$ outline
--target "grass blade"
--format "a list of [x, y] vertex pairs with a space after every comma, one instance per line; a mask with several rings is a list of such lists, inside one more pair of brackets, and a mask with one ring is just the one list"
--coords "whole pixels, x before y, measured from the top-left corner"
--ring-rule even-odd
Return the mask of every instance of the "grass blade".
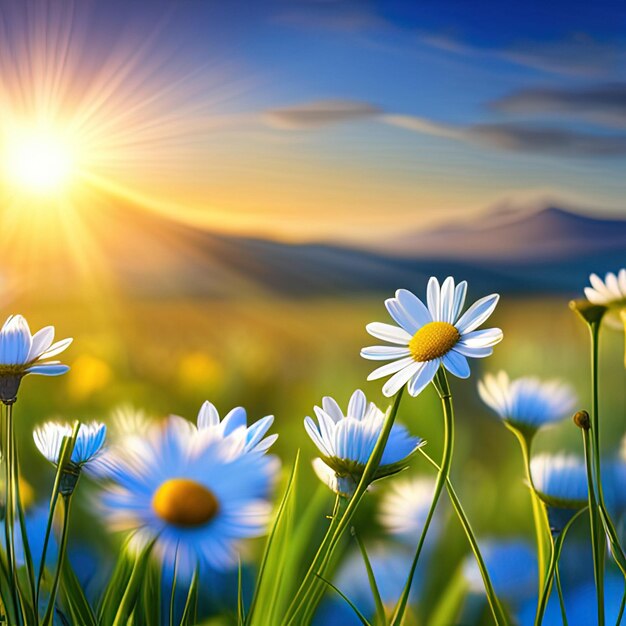
[[352, 602], [342, 591], [329, 581], [317, 573], [316, 577], [323, 582], [333, 590], [347, 603], [364, 626], [372, 626], [359, 610]]

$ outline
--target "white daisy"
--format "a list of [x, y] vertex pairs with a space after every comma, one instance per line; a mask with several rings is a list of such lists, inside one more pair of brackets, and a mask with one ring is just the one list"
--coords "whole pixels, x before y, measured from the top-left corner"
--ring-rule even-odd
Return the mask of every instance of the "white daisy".
[[[365, 395], [360, 389], [352, 394], [345, 416], [335, 400], [329, 397], [322, 398], [322, 407], [313, 407], [319, 423], [309, 417], [305, 418], [304, 424], [307, 432], [321, 453], [321, 460], [330, 470], [322, 468], [319, 461], [313, 462], [317, 475], [334, 490], [347, 495], [351, 494], [359, 481], [376, 444], [385, 420], [385, 414], [372, 403], [368, 405]], [[394, 423], [377, 470], [374, 479], [380, 478], [394, 474], [405, 468], [408, 458], [425, 442], [419, 438], [410, 436], [407, 429], [402, 425]]]
[[239, 429], [243, 429], [245, 436], [244, 452], [266, 452], [278, 438], [277, 433], [263, 438], [273, 423], [275, 417], [269, 414], [248, 427], [246, 410], [242, 407], [235, 407], [221, 420], [216, 408], [210, 401], [205, 401], [200, 410], [197, 417], [197, 426], [199, 430], [211, 429], [225, 437], [230, 435]]
[[532, 434], [541, 427], [557, 422], [570, 415], [576, 405], [577, 397], [574, 390], [570, 385], [558, 380], [543, 381], [534, 377], [527, 377], [511, 380], [504, 370], [495, 375], [488, 374], [478, 384], [478, 389], [481, 399], [505, 422], [520, 431], [527, 431]]
[[239, 542], [245, 538], [264, 534], [271, 509], [267, 496], [279, 466], [274, 457], [258, 454], [244, 454], [245, 437], [223, 437], [209, 429], [200, 432], [186, 420], [170, 418], [163, 424], [153, 424], [144, 436], [128, 437], [108, 457], [112, 482], [102, 496], [102, 508], [105, 519], [113, 530], [131, 533], [131, 547], [139, 550], [155, 539], [153, 552], [169, 572], [176, 566], [179, 576], [190, 578], [196, 568], [227, 569], [237, 562]]
[[611, 326], [618, 329], [623, 329], [626, 323], [626, 269], [621, 269], [617, 275], [611, 272], [606, 273], [604, 281], [594, 273], [590, 275], [591, 287], [586, 287], [584, 291], [587, 298], [592, 304], [601, 305], [608, 308], [608, 312], [604, 319]]
[[28, 374], [37, 374], [49, 376], [54, 376], [63, 374], [69, 370], [69, 366], [62, 364], [56, 360], [50, 361], [49, 359], [64, 351], [72, 342], [71, 337], [54, 343], [54, 327], [50, 326], [45, 327], [32, 335], [27, 322], [23, 316], [15, 315], [8, 318], [0, 331], [0, 399], [5, 402], [14, 402], [19, 386], [22, 377]]
[[[414, 478], [394, 482], [384, 494], [380, 502], [379, 519], [382, 525], [389, 534], [413, 544], [422, 532], [432, 502], [435, 486], [435, 481], [428, 478]], [[431, 525], [431, 530], [428, 534], [428, 541], [436, 542], [441, 530], [441, 524], [436, 522]]]
[[542, 454], [535, 457], [531, 460], [530, 469], [534, 487], [540, 498], [547, 504], [554, 507], [570, 509], [578, 509], [587, 505], [588, 498], [586, 466], [582, 458], [561, 453], [556, 455]]
[[394, 298], [387, 299], [385, 303], [387, 310], [398, 326], [376, 322], [368, 324], [366, 328], [371, 335], [395, 345], [366, 347], [361, 350], [361, 356], [367, 359], [391, 362], [376, 369], [367, 377], [370, 381], [392, 375], [383, 387], [383, 393], [389, 397], [397, 393], [403, 385], [408, 383], [408, 391], [413, 396], [417, 395], [432, 381], [441, 364], [456, 377], [466, 378], [471, 374], [467, 357], [482, 358], [492, 354], [492, 347], [502, 340], [503, 334], [499, 328], [476, 330], [492, 313], [499, 299], [497, 294], [488, 295], [475, 303], [461, 316], [468, 284], [464, 281], [455, 286], [454, 278], [448, 276], [441, 286], [435, 277], [430, 277], [427, 289], [427, 307], [410, 291], [403, 289], [397, 291]]
[[[80, 425], [71, 458], [71, 462], [75, 465], [81, 467], [96, 459], [101, 452], [105, 441], [107, 429], [105, 424], [97, 422]], [[74, 428], [69, 424], [63, 424], [56, 422], [48, 422], [34, 430], [33, 437], [36, 445], [41, 454], [55, 466], [58, 462], [64, 437], [71, 437]]]

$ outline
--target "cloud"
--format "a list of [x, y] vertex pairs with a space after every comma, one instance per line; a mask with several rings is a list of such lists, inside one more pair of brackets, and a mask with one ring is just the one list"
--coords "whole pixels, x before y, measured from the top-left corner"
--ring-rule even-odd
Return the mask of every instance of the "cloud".
[[312, 129], [330, 125], [378, 116], [382, 111], [377, 106], [364, 102], [348, 100], [323, 100], [286, 107], [272, 109], [262, 113], [262, 118], [265, 123], [273, 127], [288, 130]]
[[475, 45], [447, 35], [423, 33], [419, 37], [421, 42], [433, 47], [450, 53], [495, 59], [547, 72], [574, 75], [607, 75], [612, 73], [619, 67], [624, 55], [617, 43], [597, 40], [586, 34], [574, 34], [565, 39], [549, 41], [520, 41], [505, 47], [498, 48]]
[[616, 82], [577, 88], [536, 88], [519, 90], [503, 98], [492, 102], [490, 106], [494, 109], [508, 113], [525, 114], [555, 114], [572, 116], [611, 126], [626, 127], [626, 82]]
[[602, 135], [548, 127], [535, 127], [526, 125], [501, 123], [458, 126], [437, 123], [420, 117], [401, 115], [386, 115], [381, 118], [385, 123], [417, 132], [511, 152], [586, 158], [615, 157], [626, 156], [626, 135]]

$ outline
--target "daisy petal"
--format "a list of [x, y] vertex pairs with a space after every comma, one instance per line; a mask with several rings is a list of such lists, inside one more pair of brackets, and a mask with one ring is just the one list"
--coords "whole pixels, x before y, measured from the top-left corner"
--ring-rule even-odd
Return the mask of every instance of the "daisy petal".
[[460, 378], [468, 378], [470, 375], [470, 368], [467, 359], [461, 354], [453, 350], [452, 350], [443, 356], [443, 363], [447, 370], [451, 372], [454, 375]]
[[502, 330], [497, 328], [478, 330], [463, 334], [462, 338], [457, 345], [461, 344], [471, 348], [478, 348], [492, 346], [498, 343], [502, 340], [503, 336]]
[[491, 294], [475, 302], [461, 317], [456, 324], [458, 331], [463, 335], [475, 329], [483, 323], [491, 314], [497, 305], [499, 298], [499, 294]]
[[412, 363], [402, 369], [392, 376], [385, 384], [382, 389], [383, 393], [386, 397], [390, 397], [396, 394], [399, 390], [423, 365], [423, 363], [417, 362], [411, 359]]
[[440, 304], [441, 314], [441, 321], [453, 323], [454, 302], [455, 288], [454, 279], [451, 277], [447, 277], [444, 282], [441, 288], [441, 292], [440, 296], [441, 300]]
[[407, 345], [412, 337], [406, 330], [392, 325], [378, 322], [374, 322], [367, 325], [366, 329], [369, 334], [381, 340], [400, 345]]
[[428, 309], [418, 297], [411, 292], [405, 289], [400, 289], [396, 291], [396, 297], [403, 308], [408, 317], [410, 317], [418, 328], [432, 321], [433, 321], [432, 317]]
[[367, 380], [370, 381], [378, 379], [393, 374], [415, 362], [412, 357], [406, 357], [406, 358], [386, 364], [374, 370], [368, 375]]
[[414, 397], [418, 395], [433, 379], [440, 365], [440, 359], [434, 359], [424, 363], [424, 367], [415, 373], [409, 382], [408, 387], [409, 394]]
[[371, 360], [390, 360], [411, 355], [409, 348], [386, 346], [369, 346], [371, 347], [366, 347], [361, 350], [360, 355], [364, 358]]
[[347, 416], [352, 417], [359, 420], [363, 418], [367, 404], [367, 401], [364, 393], [360, 390], [356, 390], [351, 397], [349, 403]]
[[43, 353], [47, 351], [50, 347], [54, 338], [55, 330], [53, 326], [48, 326], [43, 328], [33, 335], [31, 347], [27, 359], [27, 363], [37, 358]]
[[436, 277], [430, 277], [427, 287], [427, 302], [430, 313], [434, 321], [441, 321], [440, 292], [440, 286]]

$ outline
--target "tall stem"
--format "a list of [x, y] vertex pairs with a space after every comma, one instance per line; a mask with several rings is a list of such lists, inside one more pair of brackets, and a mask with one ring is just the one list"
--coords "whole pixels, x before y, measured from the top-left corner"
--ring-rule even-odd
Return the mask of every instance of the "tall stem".
[[406, 608], [414, 576], [425, 539], [443, 489], [448, 481], [453, 454], [454, 440], [454, 417], [452, 397], [444, 368], [440, 367], [436, 375], [436, 387], [441, 399], [444, 419], [444, 431], [443, 454], [431, 504], [416, 550], [406, 583], [393, 615], [391, 626], [399, 626], [402, 622]]
[[[393, 404], [385, 419], [379, 436], [354, 493], [350, 499], [345, 510], [338, 520], [319, 559], [319, 566], [315, 568], [311, 567], [305, 576], [288, 610], [283, 623], [287, 625], [293, 624], [305, 601], [311, 592], [311, 588], [318, 583], [318, 575], [321, 575], [332, 557], [335, 549], [349, 525], [367, 489], [373, 480], [379, 465], [398, 411], [403, 392], [403, 387], [396, 396]], [[308, 610], [314, 608], [309, 605]]]
[[20, 613], [21, 607], [18, 595], [19, 591], [17, 573], [17, 566], [15, 552], [15, 495], [14, 432], [12, 402], [6, 402], [5, 407], [5, 424], [4, 441], [5, 447], [3, 459], [5, 474], [5, 535], [9, 578], [11, 586], [11, 597], [16, 620], [20, 625], [21, 621]]
[[604, 626], [605, 621], [604, 610], [604, 536], [600, 526], [601, 520], [599, 515], [598, 504], [596, 497], [596, 484], [594, 480], [594, 476], [592, 462], [592, 444], [589, 430], [582, 429], [584, 452], [587, 476], [589, 512], [593, 554], [594, 576], [596, 588], [598, 620], [598, 626]]
[[59, 549], [57, 566], [48, 604], [42, 625], [45, 626], [52, 626], [54, 617], [54, 609], [57, 595], [62, 573], [64, 559], [66, 554], [69, 531], [69, 523], [72, 495], [62, 495], [64, 506], [61, 537]]
[[[446, 488], [456, 514], [463, 528], [475, 558], [484, 583], [487, 597], [490, 608], [496, 624], [507, 625], [507, 618], [498, 599], [487, 569], [485, 562], [479, 547], [477, 539], [466, 514], [449, 478], [446, 482]], [[424, 450], [420, 448], [420, 453], [440, 472], [440, 467]]]
[[537, 546], [538, 556], [538, 576], [539, 594], [541, 594], [546, 580], [548, 560], [548, 542], [550, 538], [550, 530], [545, 507], [539, 498], [535, 490], [530, 468], [530, 462], [531, 442], [530, 438], [516, 429], [511, 429], [518, 439], [523, 459], [525, 473], [530, 493]]

